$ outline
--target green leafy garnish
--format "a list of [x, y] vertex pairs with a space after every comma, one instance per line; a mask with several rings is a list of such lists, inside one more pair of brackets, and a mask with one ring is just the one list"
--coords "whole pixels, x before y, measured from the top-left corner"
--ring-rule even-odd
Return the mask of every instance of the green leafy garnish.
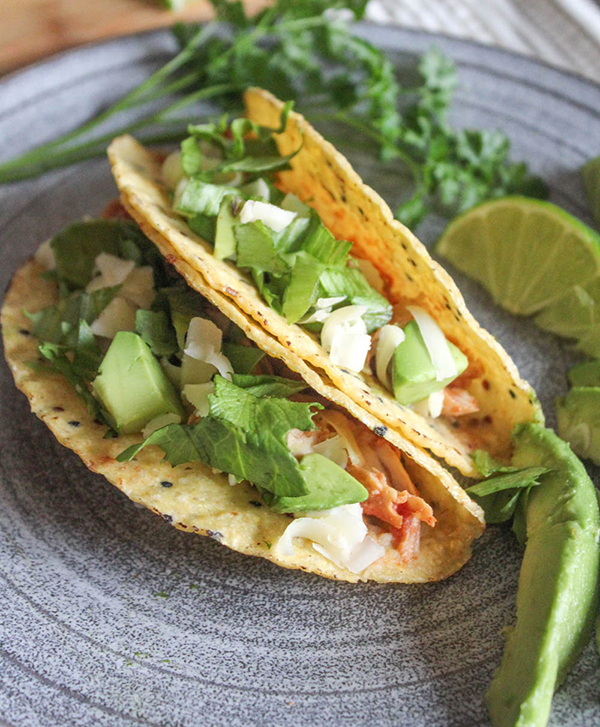
[[388, 322], [392, 315], [392, 306], [384, 297], [371, 287], [361, 271], [357, 268], [346, 267], [342, 268], [328, 268], [321, 276], [319, 280], [322, 290], [320, 297], [332, 297], [345, 296], [346, 300], [341, 305], [364, 305], [368, 309], [362, 316], [367, 328], [367, 332], [371, 333], [380, 328]]
[[540, 477], [550, 471], [545, 467], [532, 467], [520, 468], [504, 465], [483, 450], [478, 450], [473, 453], [473, 459], [477, 469], [486, 479], [466, 489], [467, 494], [475, 500], [484, 510], [486, 522], [490, 524], [496, 524], [508, 521], [514, 517], [513, 530], [522, 545], [525, 541], [524, 522], [523, 518], [531, 488], [540, 484]]
[[55, 371], [63, 375], [73, 387], [79, 396], [87, 403], [90, 414], [99, 420], [111, 425], [110, 417], [90, 391], [87, 386], [87, 379], [78, 371], [76, 366], [59, 347], [54, 344], [48, 343], [43, 343], [39, 348], [41, 355], [48, 360], [50, 367]]
[[222, 345], [222, 352], [229, 360], [236, 374], [252, 374], [257, 364], [264, 358], [265, 354], [261, 349], [253, 346], [246, 346], [225, 342]]
[[123, 259], [132, 260], [138, 265], [148, 264], [159, 269], [160, 254], [136, 224], [122, 220], [111, 220], [97, 219], [73, 223], [58, 233], [50, 242], [56, 261], [56, 276], [71, 289], [84, 288], [92, 279], [95, 261], [100, 253], [107, 253]]
[[[394, 65], [384, 52], [353, 33], [352, 25], [333, 19], [324, 11], [348, 7], [359, 20], [363, 15], [366, 1], [331, 2], [327, 0], [281, 0], [249, 17], [242, 3], [211, 0], [217, 18], [206, 25], [177, 25], [174, 31], [182, 50], [137, 88], [79, 128], [0, 165], [0, 183], [24, 179], [61, 166], [104, 155], [107, 142], [122, 133], [142, 132], [142, 142], [180, 141], [189, 136], [190, 117], [184, 110], [208, 99], [223, 111], [240, 111], [242, 91], [251, 86], [262, 87], [292, 102], [315, 123], [327, 123], [327, 135], [342, 148], [363, 146], [410, 173], [403, 194], [405, 201], [398, 209], [398, 218], [414, 227], [432, 210], [450, 216], [486, 199], [514, 193], [545, 197], [546, 191], [540, 180], [529, 176], [525, 164], [509, 162], [509, 142], [505, 135], [495, 131], [452, 130], [446, 117], [457, 82], [455, 66], [437, 50], [429, 51], [420, 60], [417, 85], [403, 88], [397, 80]], [[258, 174], [286, 163], [248, 122], [238, 121], [223, 149], [222, 168]], [[213, 142], [219, 135], [219, 122], [194, 123], [183, 163], [188, 174], [202, 173], [202, 150], [196, 141]], [[136, 108], [136, 121], [116, 120]], [[244, 138], [253, 131], [255, 140]]]
[[155, 356], [162, 357], [160, 356], [168, 357], [177, 352], [179, 347], [177, 341], [176, 332], [174, 328], [171, 324], [167, 315], [164, 311], [153, 311], [140, 309], [136, 312], [135, 327], [136, 331], [148, 345]]
[[130, 461], [144, 446], [157, 445], [163, 449], [166, 459], [173, 466], [189, 462], [200, 461], [213, 468], [233, 474], [239, 481], [246, 480], [265, 490], [281, 496], [297, 497], [307, 493], [307, 488], [297, 461], [290, 452], [286, 440], [289, 429], [296, 428], [305, 431], [314, 429], [312, 409], [321, 407], [317, 404], [293, 402], [281, 396], [306, 385], [273, 377], [236, 377], [232, 383], [219, 376], [214, 376], [215, 394], [209, 397], [210, 402], [209, 415], [193, 425], [170, 425], [156, 431], [140, 444], [130, 447], [118, 456], [118, 461]]
[[89, 325], [96, 319], [117, 293], [121, 286], [114, 286], [99, 289], [89, 294], [82, 292], [76, 292], [60, 299], [58, 303], [31, 314], [27, 314], [33, 323], [32, 334], [41, 341], [68, 346], [74, 342], [73, 336], [77, 339], [77, 327], [82, 319]]

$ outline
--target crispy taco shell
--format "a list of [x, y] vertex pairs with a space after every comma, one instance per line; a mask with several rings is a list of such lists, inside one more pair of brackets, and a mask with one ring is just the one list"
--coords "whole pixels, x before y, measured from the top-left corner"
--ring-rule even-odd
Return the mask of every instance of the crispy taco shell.
[[[119, 137], [110, 146], [109, 155], [124, 206], [157, 245], [166, 240], [176, 256], [198, 272], [202, 281], [230, 301], [273, 336], [293, 356], [299, 357], [313, 370], [388, 427], [472, 477], [478, 476], [469, 453], [479, 447], [502, 459], [510, 456], [512, 431], [514, 425], [542, 416], [533, 391], [519, 376], [514, 363], [495, 339], [475, 322], [450, 276], [430, 257], [426, 249], [408, 229], [394, 219], [386, 203], [358, 177], [346, 159], [298, 114], [290, 113], [285, 132], [276, 137], [281, 154], [288, 154], [303, 146], [291, 163], [292, 169], [279, 174], [281, 189], [293, 193], [315, 210], [336, 238], [353, 241], [352, 253], [374, 264], [385, 283], [385, 294], [394, 306], [419, 305], [431, 314], [447, 336], [469, 358], [469, 370], [460, 378], [479, 403], [480, 412], [452, 421], [427, 418], [402, 405], [368, 373], [355, 374], [334, 365], [314, 334], [292, 325], [263, 301], [250, 278], [230, 264], [213, 258], [212, 246], [191, 232], [185, 221], [174, 211], [161, 179], [160, 160], [130, 137]], [[244, 94], [248, 116], [258, 124], [277, 128], [283, 105], [268, 92], [252, 88]]]
[[[230, 487], [226, 474], [218, 474], [199, 462], [173, 467], [162, 461], [163, 453], [157, 446], [144, 449], [132, 462], [120, 463], [114, 458], [125, 449], [139, 440], [139, 435], [121, 435], [112, 439], [103, 438], [107, 427], [94, 421], [85, 404], [65, 378], [41, 366], [31, 366], [38, 358], [37, 343], [33, 336], [26, 334], [32, 324], [23, 311], [34, 312], [56, 302], [58, 293], [54, 283], [41, 277], [43, 270], [35, 261], [30, 261], [16, 273], [4, 301], [1, 318], [6, 359], [19, 389], [28, 397], [33, 412], [43, 420], [61, 443], [79, 455], [89, 469], [103, 475], [133, 501], [144, 505], [181, 530], [210, 536], [236, 551], [265, 558], [284, 567], [303, 570], [330, 578], [350, 581], [371, 580], [382, 582], [423, 582], [443, 579], [458, 570], [469, 558], [471, 541], [484, 531], [481, 510], [464, 493], [449, 473], [430, 457], [390, 430], [386, 437], [402, 452], [402, 462], [424, 498], [432, 505], [437, 522], [435, 528], [423, 527], [419, 557], [407, 564], [402, 563], [395, 549], [387, 548], [385, 556], [358, 575], [336, 565], [316, 552], [308, 542], [296, 540], [295, 555], [288, 557], [279, 555], [275, 546], [290, 521], [288, 516], [275, 513], [261, 503], [256, 490], [246, 482]], [[345, 408], [373, 430], [381, 423], [313, 370], [299, 357], [266, 333], [228, 298], [208, 286], [197, 272], [175, 256], [162, 237], [160, 249], [192, 286], [211, 301], [269, 355], [286, 361], [320, 394]]]

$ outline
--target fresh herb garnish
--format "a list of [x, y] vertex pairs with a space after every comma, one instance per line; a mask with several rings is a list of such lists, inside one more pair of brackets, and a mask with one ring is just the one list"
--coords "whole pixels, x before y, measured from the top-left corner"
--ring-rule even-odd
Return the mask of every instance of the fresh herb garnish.
[[484, 510], [486, 522], [490, 524], [498, 524], [514, 518], [512, 528], [522, 546], [527, 538], [524, 527], [524, 515], [526, 511], [527, 502], [531, 488], [540, 484], [540, 477], [550, 471], [544, 467], [531, 467], [519, 468], [512, 466], [505, 466], [483, 450], [478, 450], [473, 453], [473, 458], [476, 468], [486, 479], [466, 489], [467, 494], [473, 498]]
[[156, 431], [142, 442], [127, 449], [117, 457], [118, 461], [130, 461], [144, 446], [157, 445], [163, 449], [166, 459], [173, 466], [198, 460], [211, 467], [234, 475], [238, 481], [246, 480], [269, 492], [280, 496], [299, 497], [308, 491], [298, 462], [291, 453], [287, 444], [287, 435], [290, 429], [311, 430], [315, 428], [312, 418], [315, 408], [321, 408], [319, 404], [288, 401], [287, 397], [307, 387], [304, 383], [275, 377], [263, 376], [258, 377], [233, 375], [232, 383], [219, 376], [214, 377], [215, 394], [209, 397], [210, 405], [209, 414], [194, 425], [170, 425]]
[[[354, 131], [352, 146], [365, 145], [385, 161], [401, 162], [412, 178], [403, 195], [406, 201], [397, 209], [397, 217], [413, 228], [432, 210], [449, 217], [483, 200], [508, 194], [547, 195], [541, 180], [529, 176], [525, 165], [508, 161], [509, 140], [498, 131], [452, 130], [446, 117], [457, 81], [454, 65], [435, 49], [421, 57], [418, 83], [413, 89], [399, 85], [393, 64], [382, 51], [352, 33], [352, 26], [336, 17], [335, 10], [349, 9], [357, 20], [363, 17], [366, 1], [332, 2], [325, 0], [280, 0], [249, 18], [241, 2], [212, 1], [217, 19], [206, 25], [178, 25], [174, 30], [182, 50], [147, 80], [82, 127], [0, 165], [0, 183], [24, 179], [55, 168], [103, 155], [109, 140], [122, 133], [140, 133], [143, 143], [179, 141], [188, 136], [188, 124], [194, 124], [183, 163], [189, 175], [202, 155], [197, 141], [218, 133], [219, 122], [200, 124], [186, 110], [207, 99], [224, 111], [240, 111], [242, 93], [248, 86], [262, 86], [283, 99], [295, 101], [297, 108], [315, 123], [326, 122], [328, 136], [343, 149], [348, 143], [348, 128]], [[245, 171], [259, 175], [282, 164], [268, 145], [252, 155], [243, 154], [243, 144], [262, 144], [260, 137], [250, 142], [243, 140], [251, 122], [238, 122], [219, 172]], [[114, 121], [135, 107], [139, 112], [138, 119], [117, 125]]]

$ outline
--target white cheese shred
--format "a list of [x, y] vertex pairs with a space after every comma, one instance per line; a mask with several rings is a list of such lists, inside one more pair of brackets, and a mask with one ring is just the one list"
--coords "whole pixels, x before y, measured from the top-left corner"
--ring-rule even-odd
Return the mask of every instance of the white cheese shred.
[[261, 221], [276, 232], [279, 232], [288, 226], [294, 219], [298, 213], [282, 209], [274, 205], [259, 201], [249, 200], [245, 202], [240, 214], [240, 220], [243, 224], [257, 221]]
[[362, 509], [359, 502], [323, 511], [312, 511], [296, 518], [286, 529], [276, 545], [277, 552], [283, 556], [292, 556], [294, 552], [293, 538], [303, 538], [311, 541], [314, 549], [330, 561], [355, 573], [359, 573], [384, 555], [385, 549], [369, 537], [366, 525], [362, 515]]
[[436, 377], [438, 381], [456, 377], [458, 373], [456, 364], [452, 356], [447, 339], [439, 326], [425, 310], [418, 306], [408, 306], [407, 308], [413, 316], [417, 324], [436, 371]]

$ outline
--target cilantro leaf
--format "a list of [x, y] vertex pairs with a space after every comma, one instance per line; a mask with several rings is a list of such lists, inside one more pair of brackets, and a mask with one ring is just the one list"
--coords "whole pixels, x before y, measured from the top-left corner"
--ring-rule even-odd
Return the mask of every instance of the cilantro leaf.
[[248, 391], [258, 397], [266, 396], [287, 397], [300, 392], [307, 388], [307, 384], [302, 381], [298, 381], [276, 376], [264, 375], [256, 376], [239, 374], [237, 373], [232, 376], [232, 380], [235, 385]]
[[125, 259], [132, 260], [138, 264], [151, 264], [154, 268], [161, 255], [135, 223], [122, 220], [93, 219], [74, 223], [59, 232], [50, 242], [56, 261], [56, 271], [58, 278], [70, 288], [84, 288], [92, 279], [96, 257], [101, 253], [107, 253]]
[[50, 306], [32, 314], [27, 314], [34, 324], [32, 331], [33, 335], [41, 341], [68, 346], [71, 341], [71, 334], [78, 329], [79, 321], [83, 320], [90, 325], [110, 302], [119, 290], [121, 286], [113, 286], [96, 290], [89, 294], [84, 292], [73, 293], [66, 297], [61, 298], [57, 304]]
[[[473, 498], [484, 510], [486, 521], [491, 524], [498, 524], [511, 519], [518, 510], [520, 499], [527, 500], [531, 487], [539, 485], [539, 478], [548, 472], [548, 468], [540, 467], [533, 467], [521, 468], [499, 466], [499, 463], [486, 453], [480, 452], [477, 457], [478, 462], [477, 467], [494, 472], [492, 476], [466, 489], [467, 494]], [[517, 523], [515, 531], [518, 537], [520, 525]], [[499, 471], [504, 474], [494, 474]]]
[[324, 271], [319, 280], [323, 292], [320, 297], [329, 297], [346, 296], [346, 300], [342, 305], [366, 305], [367, 310], [362, 317], [367, 327], [367, 331], [371, 333], [387, 323], [392, 317], [392, 307], [386, 299], [371, 287], [361, 271], [356, 268], [344, 267], [346, 268], [329, 268]]
[[256, 396], [251, 389], [257, 386], [281, 386], [285, 380], [266, 382], [263, 377], [236, 377], [240, 384], [246, 384], [248, 388], [215, 376], [215, 394], [210, 397], [210, 414], [195, 425], [170, 425], [156, 431], [143, 442], [127, 449], [118, 456], [118, 461], [130, 461], [144, 446], [159, 445], [165, 453], [165, 459], [175, 466], [186, 462], [201, 461], [213, 468], [233, 474], [238, 480], [247, 480], [263, 489], [278, 495], [296, 497], [307, 493], [307, 488], [297, 461], [287, 447], [287, 434], [292, 427], [307, 431], [315, 428], [311, 409], [320, 405], [295, 402], [276, 396]]
[[275, 245], [275, 234], [273, 230], [265, 225], [260, 220], [248, 223], [236, 223], [234, 227], [234, 233], [237, 243], [237, 266], [243, 269], [249, 269], [257, 273], [267, 273], [280, 276], [288, 272], [288, 265], [279, 255]]
[[110, 417], [93, 395], [88, 388], [85, 378], [77, 370], [75, 365], [57, 345], [49, 343], [40, 344], [39, 350], [42, 356], [47, 359], [52, 369], [66, 378], [73, 387], [79, 396], [83, 398], [88, 407], [89, 413], [100, 421], [106, 422], [111, 427]]
[[159, 357], [163, 356], [168, 357], [177, 352], [179, 347], [178, 346], [175, 330], [171, 324], [167, 315], [164, 311], [152, 311], [140, 309], [136, 312], [135, 325], [135, 330], [148, 345], [154, 354]]
[[225, 341], [222, 345], [222, 352], [229, 360], [236, 374], [251, 374], [259, 362], [263, 359], [266, 354], [261, 350], [253, 346], [245, 346]]

